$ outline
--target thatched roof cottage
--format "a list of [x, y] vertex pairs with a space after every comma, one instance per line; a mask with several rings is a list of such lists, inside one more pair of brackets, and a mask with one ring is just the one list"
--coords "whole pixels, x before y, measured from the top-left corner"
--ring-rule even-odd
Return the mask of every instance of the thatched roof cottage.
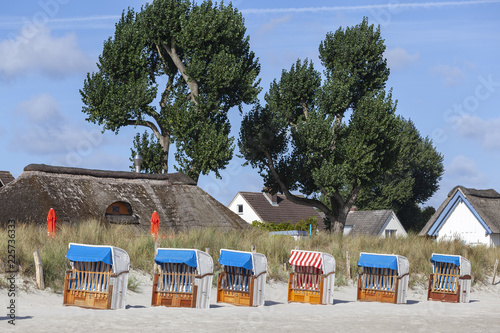
[[58, 223], [63, 222], [76, 223], [93, 219], [105, 220], [111, 223], [130, 224], [149, 230], [151, 214], [156, 210], [160, 218], [160, 232], [165, 228], [178, 231], [198, 227], [211, 227], [237, 229], [246, 227], [247, 223], [196, 185], [192, 179], [182, 173], [166, 174], [146, 174], [49, 166], [41, 164], [31, 164], [24, 168], [24, 172], [15, 180], [0, 189], [0, 216], [4, 219], [12, 219], [28, 222], [45, 223], [49, 209], [54, 208], [58, 218]]

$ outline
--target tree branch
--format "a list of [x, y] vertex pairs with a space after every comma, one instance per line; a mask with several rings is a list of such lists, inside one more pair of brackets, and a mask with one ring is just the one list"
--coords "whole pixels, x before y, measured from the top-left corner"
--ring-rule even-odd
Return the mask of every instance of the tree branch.
[[308, 115], [308, 111], [306, 103], [303, 100], [302, 105], [302, 107], [305, 118], [307, 121]]
[[144, 126], [150, 128], [158, 139], [160, 139], [163, 135], [156, 125], [153, 123], [149, 121], [139, 120], [128, 120], [126, 123], [126, 125], [138, 126]]
[[168, 76], [168, 81], [164, 91], [163, 90], [162, 97], [160, 103], [160, 105], [162, 108], [166, 106], [166, 103], [168, 95], [169, 95], [174, 82], [174, 77], [176, 76], [171, 73], [168, 73], [168, 67], [166, 62], [161, 52], [160, 48], [157, 43], [155, 46], [162, 61], [164, 69]]
[[188, 86], [191, 92], [191, 99], [196, 105], [197, 103], [196, 98], [199, 94], [199, 88], [198, 83], [194, 80], [189, 78], [186, 73], [186, 69], [182, 61], [179, 56], [178, 56], [174, 38], [172, 37], [169, 46], [165, 43], [162, 44], [164, 48], [181, 74]]
[[272, 175], [280, 187], [281, 190], [287, 199], [292, 202], [298, 204], [305, 205], [318, 208], [326, 214], [330, 214], [331, 212], [329, 208], [319, 200], [313, 199], [304, 198], [293, 195], [288, 189], [288, 188], [285, 184], [281, 179], [274, 166], [273, 162], [272, 157], [267, 150], [264, 153], [267, 159], [267, 165]]

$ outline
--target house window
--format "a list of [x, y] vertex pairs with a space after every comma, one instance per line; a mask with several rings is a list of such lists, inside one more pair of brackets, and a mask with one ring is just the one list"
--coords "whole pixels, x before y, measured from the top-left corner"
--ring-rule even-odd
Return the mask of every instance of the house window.
[[243, 214], [243, 205], [241, 204], [239, 205], [237, 205], [237, 210], [238, 214]]
[[396, 235], [396, 230], [386, 229], [385, 232], [385, 236], [386, 238], [393, 237]]

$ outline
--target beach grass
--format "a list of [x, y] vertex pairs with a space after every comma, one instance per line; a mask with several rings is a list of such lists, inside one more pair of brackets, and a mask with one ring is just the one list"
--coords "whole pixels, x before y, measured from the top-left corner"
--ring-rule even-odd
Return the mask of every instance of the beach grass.
[[[208, 250], [214, 261], [214, 272], [215, 278], [222, 268], [217, 262], [221, 248], [250, 251], [252, 246], [267, 257], [268, 265], [268, 280], [286, 282], [291, 268], [287, 263], [292, 249], [298, 248], [329, 253], [333, 255], [336, 261], [336, 285], [344, 285], [349, 283], [347, 266], [349, 266], [352, 283], [358, 274], [357, 262], [361, 252], [397, 254], [407, 257], [410, 263], [410, 287], [419, 286], [426, 286], [432, 267], [429, 260], [432, 253], [455, 254], [461, 255], [471, 261], [472, 268], [473, 284], [486, 284], [492, 281], [486, 281], [492, 272], [495, 260], [500, 257], [500, 248], [481, 246], [468, 246], [457, 240], [438, 242], [412, 234], [404, 238], [391, 238], [385, 239], [368, 236], [341, 237], [327, 233], [322, 233], [302, 238], [296, 241], [293, 237], [280, 235], [272, 236], [267, 232], [258, 229], [240, 230], [225, 230], [205, 228], [175, 233], [159, 238], [156, 246], [168, 248], [193, 248], [203, 250]], [[100, 245], [111, 245], [124, 249], [129, 254], [132, 268], [152, 275], [155, 244], [154, 238], [147, 234], [141, 234], [133, 227], [122, 225], [106, 225], [98, 221], [91, 221], [75, 225], [63, 224], [59, 226], [55, 237], [48, 237], [45, 226], [41, 225], [18, 223], [16, 227], [15, 240], [15, 259], [19, 274], [25, 278], [34, 280], [35, 270], [33, 252], [39, 250], [44, 272], [45, 285], [57, 292], [62, 291], [64, 280], [64, 272], [71, 267], [65, 256], [70, 242], [76, 243]], [[6, 269], [8, 255], [7, 246], [2, 246], [0, 252], [2, 271]], [[7, 244], [7, 232], [0, 230], [0, 244]], [[345, 259], [349, 253], [349, 262]], [[0, 283], [0, 288], [5, 284]]]

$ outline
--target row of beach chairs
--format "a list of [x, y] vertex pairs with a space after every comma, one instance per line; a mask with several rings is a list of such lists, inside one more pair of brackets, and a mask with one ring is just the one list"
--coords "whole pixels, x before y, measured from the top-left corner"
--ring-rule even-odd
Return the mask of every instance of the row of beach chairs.
[[[125, 307], [129, 268], [129, 256], [124, 250], [111, 246], [86, 245], [70, 243], [66, 257], [70, 260], [72, 269], [66, 272], [63, 304], [102, 309], [121, 309]], [[202, 251], [194, 249], [176, 249], [158, 248], [154, 259], [156, 267], [153, 283], [151, 306], [209, 308], [213, 274], [213, 261], [210, 255]], [[223, 269], [217, 280], [217, 302], [246, 306], [264, 306], [267, 269], [267, 260], [264, 254], [223, 249], [220, 253], [219, 261]], [[361, 253], [358, 265], [360, 272], [358, 277], [357, 300], [362, 301], [372, 301], [402, 304], [407, 302], [409, 263], [404, 256], [367, 253]], [[333, 304], [333, 295], [335, 279], [335, 259], [331, 254], [313, 251], [292, 250], [289, 262], [293, 269], [289, 276], [287, 301], [314, 304]], [[455, 255], [433, 254], [431, 260], [433, 271], [429, 278], [428, 299], [449, 302], [469, 302], [471, 265], [468, 259]]]

